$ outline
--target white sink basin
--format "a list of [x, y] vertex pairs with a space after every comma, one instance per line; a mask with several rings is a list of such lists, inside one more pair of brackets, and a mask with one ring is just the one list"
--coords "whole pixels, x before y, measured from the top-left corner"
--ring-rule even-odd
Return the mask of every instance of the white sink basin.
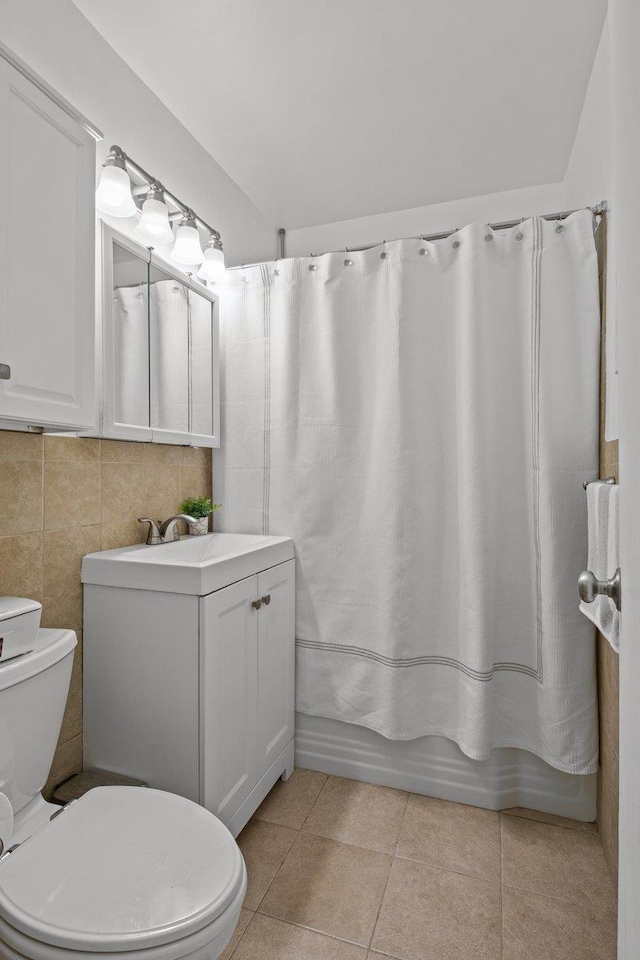
[[202, 596], [294, 557], [293, 541], [289, 538], [241, 534], [215, 533], [199, 537], [185, 537], [178, 541], [155, 546], [137, 545], [119, 548], [86, 555], [82, 562], [81, 582], [110, 586], [178, 593]]

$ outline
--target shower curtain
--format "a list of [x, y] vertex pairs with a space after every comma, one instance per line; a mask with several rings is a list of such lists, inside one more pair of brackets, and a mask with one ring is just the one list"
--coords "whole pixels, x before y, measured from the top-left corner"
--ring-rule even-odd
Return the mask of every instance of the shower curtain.
[[222, 448], [215, 465], [216, 498], [222, 501], [221, 529], [293, 537], [297, 553], [297, 710], [362, 725], [394, 740], [435, 734], [453, 739], [470, 758], [486, 759], [495, 746], [530, 750], [561, 771], [589, 774], [597, 769], [597, 724], [593, 629], [578, 610], [576, 579], [586, 563], [586, 507], [582, 482], [597, 477], [599, 328], [598, 273], [590, 212], [584, 211], [557, 223], [534, 218], [504, 233], [473, 224], [442, 241], [402, 240], [361, 252], [269, 263], [235, 272], [222, 301]]

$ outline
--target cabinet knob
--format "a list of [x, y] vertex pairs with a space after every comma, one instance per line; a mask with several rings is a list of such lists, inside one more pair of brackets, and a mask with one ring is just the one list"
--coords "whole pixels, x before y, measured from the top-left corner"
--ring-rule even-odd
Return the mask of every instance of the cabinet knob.
[[11, 369], [9, 365], [4, 363], [0, 363], [0, 379], [5, 380], [9, 380], [11, 377]]
[[271, 598], [271, 597], [269, 593], [261, 598], [263, 604], [265, 605], [269, 605]]
[[252, 607], [257, 610], [261, 609], [262, 603], [262, 599], [258, 599], [253, 601], [252, 602]]

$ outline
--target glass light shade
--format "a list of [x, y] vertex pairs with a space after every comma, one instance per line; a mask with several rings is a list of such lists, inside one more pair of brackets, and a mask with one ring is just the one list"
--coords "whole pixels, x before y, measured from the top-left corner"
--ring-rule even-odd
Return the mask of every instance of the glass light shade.
[[131, 184], [127, 172], [119, 166], [109, 164], [102, 168], [100, 179], [96, 193], [96, 207], [100, 212], [118, 217], [127, 217], [134, 216], [136, 212], [135, 204], [131, 194]]
[[204, 252], [204, 261], [197, 272], [197, 276], [202, 280], [209, 282], [222, 282], [225, 278], [225, 265], [224, 254], [222, 250], [212, 246], [208, 246]]
[[168, 210], [165, 203], [157, 199], [151, 198], [144, 201], [142, 208], [142, 217], [135, 230], [136, 237], [149, 245], [154, 245], [162, 243], [170, 243], [173, 239], [173, 232], [169, 221]]
[[173, 260], [178, 263], [184, 265], [200, 265], [205, 259], [200, 243], [199, 234], [197, 228], [181, 221], [181, 223], [176, 232], [176, 237], [174, 245], [170, 255]]

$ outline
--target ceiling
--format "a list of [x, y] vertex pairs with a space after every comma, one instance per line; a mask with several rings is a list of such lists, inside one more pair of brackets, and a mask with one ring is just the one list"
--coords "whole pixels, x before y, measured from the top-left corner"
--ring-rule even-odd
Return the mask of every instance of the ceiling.
[[606, 0], [322, 0], [111, 0], [73, 0], [86, 17], [276, 226], [302, 227], [560, 180], [564, 176], [606, 10]]

